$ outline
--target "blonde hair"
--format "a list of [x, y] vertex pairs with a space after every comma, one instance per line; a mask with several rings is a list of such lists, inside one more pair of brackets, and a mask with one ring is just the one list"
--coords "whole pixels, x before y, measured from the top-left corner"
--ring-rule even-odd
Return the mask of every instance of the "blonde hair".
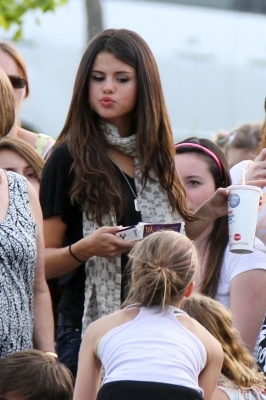
[[181, 299], [185, 290], [194, 277], [198, 264], [196, 250], [192, 242], [185, 236], [173, 231], [162, 231], [150, 235], [137, 244], [129, 254], [130, 259], [129, 264], [132, 270], [133, 279], [129, 293], [124, 305], [137, 303], [141, 306], [158, 306], [163, 307]]
[[246, 389], [256, 386], [265, 388], [265, 383], [263, 374], [256, 371], [256, 365], [254, 360], [242, 341], [238, 332], [233, 326], [231, 314], [224, 306], [215, 300], [206, 296], [199, 294], [194, 294], [189, 297], [183, 299], [181, 307], [189, 316], [195, 319], [209, 331], [221, 344], [224, 352], [224, 360], [222, 370], [223, 375], [234, 382], [239, 388]]
[[7, 76], [0, 67], [0, 137], [3, 137], [7, 135], [13, 126], [15, 121], [15, 103], [12, 85], [11, 84]]
[[36, 177], [39, 182], [41, 179], [42, 171], [45, 163], [41, 156], [37, 152], [33, 147], [23, 140], [17, 138], [9, 137], [5, 137], [0, 142], [0, 152], [3, 150], [9, 150], [19, 155], [28, 162], [33, 169]]
[[28, 75], [26, 66], [25, 62], [22, 57], [18, 51], [11, 43], [3, 41], [0, 40], [0, 50], [7, 54], [13, 59], [17, 66], [22, 79], [23, 78], [24, 80], [25, 78], [26, 84], [25, 98], [27, 98], [30, 90], [29, 87]]

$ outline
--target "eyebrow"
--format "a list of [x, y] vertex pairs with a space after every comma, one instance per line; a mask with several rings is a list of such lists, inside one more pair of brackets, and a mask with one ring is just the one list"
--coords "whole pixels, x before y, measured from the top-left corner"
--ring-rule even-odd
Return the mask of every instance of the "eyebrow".
[[[125, 73], [129, 74], [133, 74], [133, 72], [124, 70], [120, 70], [122, 71], [116, 71], [115, 74]], [[105, 74], [104, 73], [106, 72], [98, 70], [95, 69], [90, 72], [99, 73]]]
[[[14, 173], [16, 168], [10, 167], [1, 167], [2, 169], [7, 170], [12, 172], [13, 171]], [[0, 396], [0, 400], [3, 400], [1, 398]]]
[[204, 177], [197, 175], [188, 175], [190, 176], [186, 176], [185, 179], [193, 179], [191, 178], [203, 179]]
[[[15, 167], [10, 167], [6, 166], [5, 168], [5, 166], [0, 168], [5, 169], [9, 169], [11, 171], [18, 169]], [[23, 167], [27, 169], [28, 168], [33, 168], [33, 166], [29, 164], [28, 164]], [[1, 396], [0, 399], [1, 400]]]

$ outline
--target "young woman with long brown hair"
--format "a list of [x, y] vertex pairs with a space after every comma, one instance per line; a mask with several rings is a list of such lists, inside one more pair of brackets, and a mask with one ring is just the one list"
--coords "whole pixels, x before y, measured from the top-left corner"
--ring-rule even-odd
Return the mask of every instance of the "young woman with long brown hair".
[[[119, 225], [127, 226], [134, 225], [141, 221], [159, 223], [179, 222], [182, 217], [186, 221], [186, 231], [189, 236], [196, 235], [221, 212], [227, 213], [226, 191], [222, 190], [201, 208], [197, 215], [203, 218], [194, 222], [195, 217], [186, 211], [184, 191], [176, 173], [173, 158], [174, 154], [172, 133], [164, 99], [157, 65], [149, 47], [139, 35], [132, 31], [109, 29], [96, 36], [85, 51], [78, 70], [71, 103], [66, 121], [55, 148], [44, 169], [40, 192], [44, 218], [44, 229], [46, 245], [46, 277], [51, 278], [71, 273], [63, 278], [63, 295], [59, 310], [59, 354], [62, 361], [60, 345], [68, 336], [71, 329], [77, 344], [76, 355], [79, 347], [84, 297], [84, 282], [86, 277], [85, 294], [85, 309], [83, 321], [84, 329], [92, 321], [119, 308], [125, 296], [125, 289], [128, 278], [124, 268], [128, 259], [125, 255], [135, 244], [115, 236]], [[67, 356], [68, 350], [61, 350]], [[86, 262], [86, 275], [84, 266]]]
[[[196, 289], [202, 293], [215, 299], [230, 308], [235, 326], [239, 331], [243, 341], [251, 352], [256, 352], [256, 343], [266, 310], [266, 249], [259, 239], [255, 238], [254, 251], [250, 254], [234, 254], [229, 251], [228, 240], [228, 216], [224, 215], [217, 219], [203, 232], [196, 238], [195, 242], [201, 264], [201, 268], [196, 280]], [[189, 138], [175, 146], [176, 150], [175, 160], [178, 173], [186, 191], [188, 207], [192, 213], [210, 196], [215, 192], [218, 187], [228, 187], [231, 183], [227, 160], [221, 149], [210, 140], [202, 138]]]

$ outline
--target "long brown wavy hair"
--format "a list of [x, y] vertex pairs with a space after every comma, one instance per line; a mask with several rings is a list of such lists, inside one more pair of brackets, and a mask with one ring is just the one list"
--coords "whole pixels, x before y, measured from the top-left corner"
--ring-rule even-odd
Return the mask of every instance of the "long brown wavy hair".
[[66, 141], [73, 159], [73, 167], [76, 177], [72, 188], [71, 199], [82, 207], [88, 217], [93, 216], [101, 226], [103, 215], [110, 212], [112, 206], [116, 206], [117, 217], [122, 216], [123, 208], [123, 200], [119, 181], [115, 167], [107, 155], [109, 146], [103, 133], [99, 127], [99, 118], [89, 105], [88, 98], [90, 75], [95, 58], [100, 52], [109, 52], [121, 61], [136, 69], [138, 92], [133, 124], [134, 131], [137, 135], [137, 151], [141, 166], [142, 182], [145, 187], [151, 169], [153, 168], [158, 178], [160, 185], [167, 191], [169, 200], [173, 210], [177, 210], [184, 219], [193, 220], [192, 215], [186, 210], [184, 190], [176, 173], [173, 159], [174, 153], [173, 138], [157, 66], [151, 51], [146, 43], [137, 33], [124, 29], [107, 29], [94, 38], [86, 49], [77, 72], [72, 99], [66, 121], [62, 131], [58, 138], [57, 143]]
[[[228, 215], [217, 218], [214, 222], [213, 228], [208, 237], [206, 244], [205, 251], [208, 249], [208, 255], [204, 275], [200, 287], [200, 292], [211, 297], [215, 297], [217, 291], [224, 254], [228, 241], [228, 237], [229, 233], [228, 228]], [[225, 155], [219, 147], [210, 140], [203, 138], [191, 137], [179, 143], [193, 143], [198, 144], [212, 152], [217, 157], [220, 162], [222, 170], [222, 175], [220, 172], [219, 167], [213, 158], [202, 149], [187, 146], [177, 147], [176, 150], [176, 154], [195, 153], [205, 161], [212, 176], [215, 183], [215, 188], [226, 187], [231, 184], [231, 179], [228, 164]]]
[[240, 388], [250, 388], [254, 385], [265, 389], [265, 383], [263, 374], [257, 372], [254, 360], [250, 353], [241, 340], [239, 333], [233, 326], [231, 314], [224, 306], [215, 300], [200, 294], [194, 294], [189, 297], [182, 300], [181, 308], [191, 317], [198, 321], [202, 325], [220, 342], [224, 352], [224, 360], [222, 368], [222, 374], [229, 379], [233, 381]]

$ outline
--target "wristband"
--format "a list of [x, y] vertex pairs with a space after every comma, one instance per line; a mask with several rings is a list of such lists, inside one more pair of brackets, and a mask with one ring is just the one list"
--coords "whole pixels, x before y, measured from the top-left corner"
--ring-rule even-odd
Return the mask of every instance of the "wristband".
[[76, 257], [72, 251], [71, 246], [73, 245], [69, 245], [68, 249], [69, 247], [69, 252], [74, 259], [79, 262], [83, 264], [84, 263], [87, 261], [83, 261]]

